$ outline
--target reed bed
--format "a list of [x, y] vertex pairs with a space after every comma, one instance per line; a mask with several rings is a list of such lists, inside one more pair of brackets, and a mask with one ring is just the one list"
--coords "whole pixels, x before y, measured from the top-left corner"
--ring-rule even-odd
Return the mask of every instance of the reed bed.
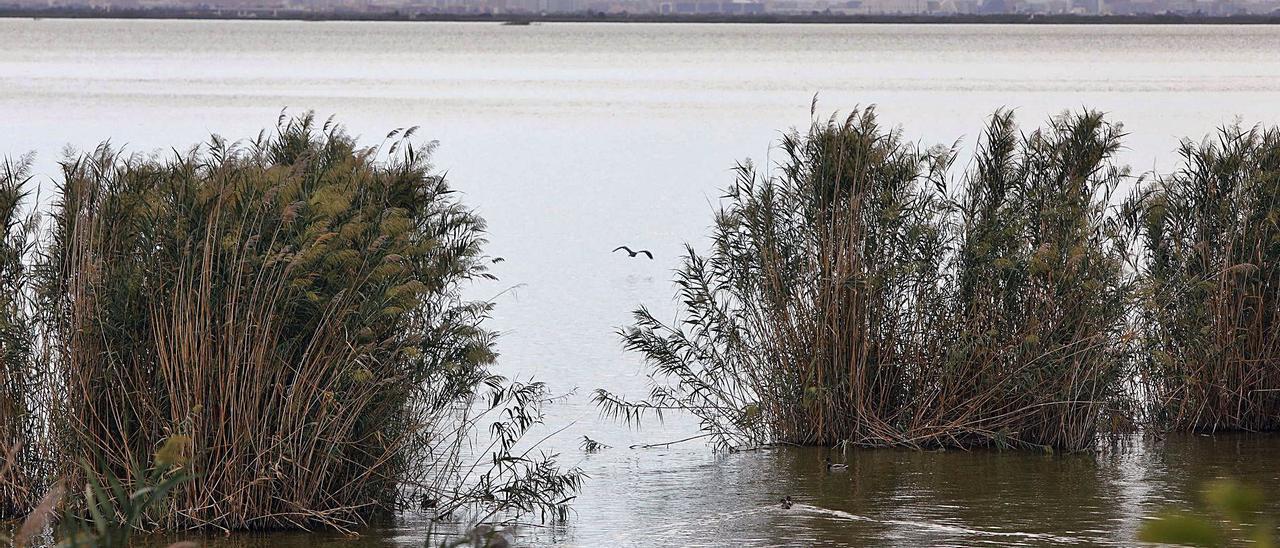
[[[495, 335], [483, 327], [494, 305], [462, 297], [468, 284], [489, 278], [484, 221], [461, 203], [429, 161], [433, 146], [415, 146], [412, 130], [392, 132], [377, 148], [360, 148], [339, 126], [307, 116], [280, 119], [274, 132], [233, 144], [219, 138], [168, 157], [127, 156], [107, 146], [65, 160], [55, 201], [45, 221], [32, 214], [27, 160], [0, 164], [0, 460], [0, 519], [52, 508], [55, 475], [70, 493], [93, 493], [57, 511], [75, 537], [127, 539], [134, 528], [355, 528], [380, 515], [415, 508], [441, 518], [468, 511], [477, 522], [531, 514], [563, 520], [584, 478], [523, 439], [541, 423], [546, 386], [493, 375]], [[1183, 166], [1169, 175], [1137, 180], [1114, 161], [1124, 130], [1093, 111], [1063, 114], [1025, 133], [1007, 110], [993, 114], [966, 169], [955, 170], [956, 147], [923, 147], [882, 125], [871, 107], [786, 133], [776, 167], [741, 162], [716, 214], [708, 253], [689, 246], [674, 280], [682, 314], [666, 323], [642, 306], [620, 337], [653, 368], [648, 397], [635, 401], [598, 389], [594, 398], [604, 413], [630, 422], [672, 410], [694, 414], [715, 445], [733, 450], [771, 444], [1083, 450], [1138, 416], [1161, 428], [1194, 431], [1280, 429], [1280, 129], [1228, 127], [1205, 143], [1183, 143]], [[132, 492], [152, 492], [145, 504], [130, 504]], [[584, 437], [587, 453], [608, 448]]]
[[43, 377], [40, 365], [40, 347], [36, 338], [37, 326], [29, 266], [35, 249], [38, 218], [32, 212], [30, 189], [30, 158], [0, 162], [0, 220], [3, 224], [3, 232], [0, 236], [0, 519], [24, 516], [34, 508], [44, 487], [47, 458], [47, 437], [43, 429], [42, 413], [48, 386]]
[[1143, 283], [1139, 301], [1144, 350], [1139, 373], [1151, 422], [1170, 429], [1212, 432], [1222, 430], [1274, 431], [1280, 428], [1280, 127], [1243, 129], [1235, 125], [1198, 144], [1185, 140], [1180, 150], [1184, 166], [1168, 176], [1156, 179], [1143, 196]]
[[671, 409], [692, 412], [719, 446], [742, 448], [766, 443], [930, 447], [1023, 446], [1075, 450], [1090, 446], [1103, 411], [1120, 407], [1128, 344], [1125, 301], [1131, 282], [1124, 269], [1127, 234], [1110, 197], [1128, 172], [1110, 163], [1122, 131], [1093, 112], [1059, 116], [1044, 129], [1021, 135], [1007, 111], [994, 115], [976, 158], [952, 196], [954, 148], [923, 149], [880, 125], [872, 108], [839, 120], [816, 121], [804, 135], [794, 131], [782, 139], [783, 158], [774, 172], [762, 175], [751, 163], [742, 163], [716, 217], [708, 256], [690, 249], [675, 279], [683, 316], [669, 325], [641, 307], [634, 326], [621, 332], [626, 348], [640, 353], [654, 370], [655, 382], [647, 399], [635, 402], [601, 390], [595, 396], [604, 413], [632, 421]]
[[[166, 158], [121, 155], [106, 145], [62, 163], [63, 178], [50, 216], [47, 249], [37, 276], [52, 354], [48, 363], [58, 397], [49, 415], [63, 480], [70, 484], [138, 486], [155, 479], [144, 465], [166, 441], [179, 437], [191, 443], [179, 473], [193, 480], [172, 486], [163, 510], [138, 523], [145, 527], [244, 529], [331, 527], [344, 531], [396, 510], [422, 507], [441, 514], [482, 503], [488, 516], [536, 512], [561, 518], [581, 480], [580, 471], [559, 469], [552, 457], [515, 452], [524, 433], [540, 422], [544, 390], [540, 383], [513, 383], [492, 374], [494, 335], [482, 326], [493, 304], [462, 299], [461, 290], [476, 279], [491, 278], [483, 251], [485, 222], [460, 203], [428, 161], [432, 148], [413, 145], [413, 130], [392, 132], [381, 147], [362, 149], [331, 121], [320, 125], [309, 115], [281, 119], [275, 132], [237, 145], [218, 139]], [[473, 448], [482, 437], [492, 444]]]
[[980, 445], [993, 440], [999, 445], [1026, 445], [1075, 450], [1091, 447], [1103, 415], [1126, 416], [1130, 407], [1124, 387], [1132, 350], [1127, 311], [1134, 280], [1126, 266], [1133, 237], [1132, 211], [1116, 205], [1116, 191], [1128, 177], [1128, 170], [1111, 162], [1123, 135], [1121, 126], [1106, 122], [1100, 113], [1089, 111], [1055, 117], [1046, 127], [1021, 136], [1009, 111], [994, 114], [972, 168], [965, 176], [958, 213], [962, 230], [949, 290], [953, 317], [943, 325], [949, 345], [940, 367], [929, 376], [941, 379], [940, 388], [922, 407], [948, 411], [931, 422], [943, 426], [958, 445]]
[[716, 216], [709, 257], [690, 249], [675, 279], [686, 316], [677, 325], [666, 325], [643, 308], [636, 312], [637, 325], [623, 332], [627, 349], [640, 352], [668, 384], [655, 384], [648, 401], [629, 403], [602, 391], [595, 396], [606, 412], [637, 420], [645, 412], [677, 408], [694, 412], [722, 446], [749, 446], [776, 440], [804, 444], [832, 444], [843, 439], [888, 439], [902, 434], [897, 423], [910, 399], [909, 372], [925, 362], [933, 342], [920, 337], [935, 320], [925, 303], [938, 300], [933, 281], [942, 276], [941, 261], [929, 262], [929, 252], [939, 253], [950, 232], [940, 213], [947, 205], [935, 187], [950, 158], [948, 150], [923, 151], [880, 126], [872, 110], [854, 113], [843, 122], [814, 123], [806, 136], [793, 131], [782, 140], [783, 156], [776, 176], [763, 176], [750, 161], [737, 166], [735, 184], [726, 191], [727, 204]]

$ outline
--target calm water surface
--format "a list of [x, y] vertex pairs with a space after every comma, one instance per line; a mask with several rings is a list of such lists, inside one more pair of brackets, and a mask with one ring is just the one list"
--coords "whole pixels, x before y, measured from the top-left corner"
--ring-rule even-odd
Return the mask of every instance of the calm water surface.
[[[668, 280], [684, 241], [699, 242], [735, 159], [767, 160], [779, 130], [808, 121], [809, 102], [816, 92], [823, 113], [876, 103], [884, 119], [925, 144], [956, 141], [969, 149], [987, 114], [1002, 106], [1014, 107], [1028, 126], [1064, 109], [1091, 105], [1125, 122], [1130, 135], [1124, 157], [1138, 171], [1170, 167], [1179, 137], [1200, 137], [1238, 116], [1247, 123], [1280, 124], [1280, 27], [837, 26], [551, 24], [517, 27], [483, 24], [0, 20], [0, 155], [36, 151], [40, 180], [47, 181], [64, 146], [87, 149], [104, 139], [141, 153], [203, 140], [211, 133], [244, 138], [273, 123], [282, 109], [333, 114], [370, 145], [395, 127], [421, 125], [420, 134], [442, 142], [435, 160], [489, 221], [502, 283], [477, 288], [476, 296], [502, 295], [494, 327], [503, 330], [501, 372], [521, 379], [535, 376], [568, 398], [548, 409], [548, 424], [566, 428], [545, 446], [592, 475], [571, 527], [523, 529], [525, 542], [576, 545], [824, 545], [1131, 544], [1141, 515], [1188, 498], [1205, 478], [1229, 475], [1271, 487], [1280, 486], [1280, 441], [1242, 436], [1172, 438], [1164, 442], [1126, 441], [1092, 455], [1056, 456], [996, 453], [865, 451], [849, 455], [850, 474], [825, 474], [819, 450], [794, 450], [718, 456], [696, 443], [644, 450], [627, 446], [683, 438], [696, 429], [679, 416], [635, 431], [599, 419], [588, 398], [597, 386], [632, 396], [644, 395], [647, 380], [634, 357], [623, 354], [613, 333], [642, 302], [667, 317], [675, 313]], [[355, 539], [328, 536], [239, 538], [229, 544], [421, 545], [424, 523], [411, 520]], [[627, 260], [608, 251], [621, 243], [651, 248], [656, 260]], [[584, 434], [615, 448], [585, 456], [577, 447]], [[772, 503], [790, 493], [801, 504], [785, 513]]]

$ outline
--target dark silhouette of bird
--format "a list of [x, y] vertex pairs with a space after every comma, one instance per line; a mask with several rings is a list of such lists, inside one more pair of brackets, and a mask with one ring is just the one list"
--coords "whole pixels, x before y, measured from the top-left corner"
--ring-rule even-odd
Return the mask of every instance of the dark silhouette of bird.
[[633, 258], [640, 254], [644, 254], [651, 260], [654, 258], [651, 252], [647, 250], [634, 250], [624, 245], [625, 246], [620, 246], [614, 249], [612, 252], [616, 252], [620, 250], [624, 250]]
[[789, 509], [793, 506], [793, 502], [792, 497], [788, 495], [780, 500], [781, 506], [784, 509]]

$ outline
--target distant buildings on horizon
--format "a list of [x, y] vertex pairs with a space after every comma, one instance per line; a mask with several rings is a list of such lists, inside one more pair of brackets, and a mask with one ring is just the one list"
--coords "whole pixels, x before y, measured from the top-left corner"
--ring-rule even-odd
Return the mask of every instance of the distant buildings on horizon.
[[393, 10], [407, 13], [438, 14], [492, 15], [579, 13], [685, 15], [895, 15], [1056, 14], [1097, 15], [1170, 14], [1216, 16], [1243, 15], [1280, 15], [1280, 0], [202, 0], [193, 2], [180, 0], [0, 0], [0, 7], [38, 8], [88, 8], [104, 10], [123, 9], [196, 9], [209, 11], [226, 10], [249, 13], [257, 11], [283, 10], [302, 12], [384, 13]]

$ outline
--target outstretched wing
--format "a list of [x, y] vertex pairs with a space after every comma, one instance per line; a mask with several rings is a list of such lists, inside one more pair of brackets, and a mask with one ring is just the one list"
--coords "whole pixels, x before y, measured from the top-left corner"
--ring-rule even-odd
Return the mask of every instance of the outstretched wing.
[[624, 250], [630, 254], [634, 255], [634, 254], [631, 250], [631, 249], [624, 245], [625, 246], [620, 246], [612, 250], [612, 252], [615, 252], [619, 250]]
[[645, 255], [651, 260], [653, 259], [653, 256], [651, 252], [647, 250], [641, 250], [636, 253], [641, 253]]

